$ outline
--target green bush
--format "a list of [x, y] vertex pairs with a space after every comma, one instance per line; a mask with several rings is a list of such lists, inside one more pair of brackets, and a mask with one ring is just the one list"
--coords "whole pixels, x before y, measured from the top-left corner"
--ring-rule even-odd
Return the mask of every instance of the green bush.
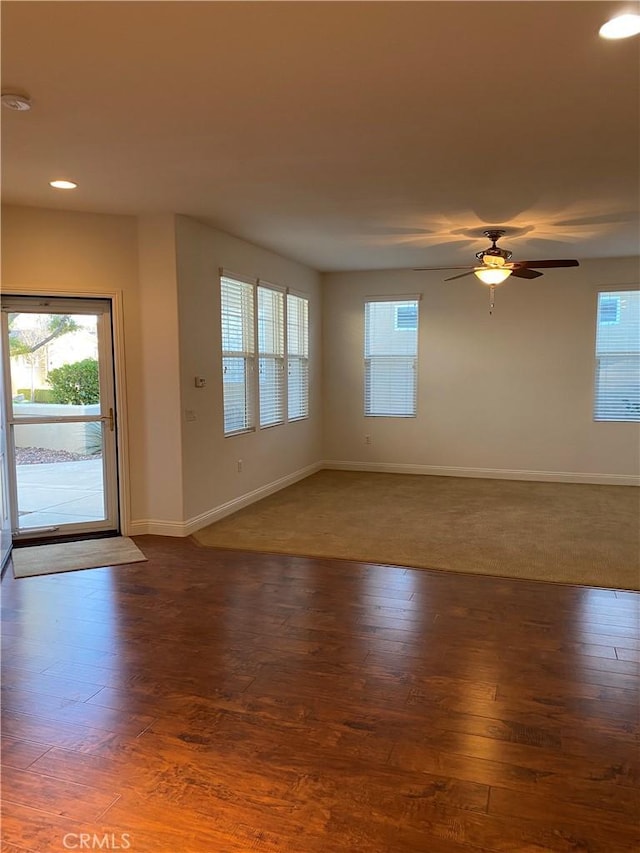
[[52, 402], [65, 404], [80, 405], [99, 403], [99, 385], [98, 362], [94, 359], [88, 358], [81, 361], [61, 366], [50, 371], [47, 380], [52, 387], [51, 393], [53, 398]]

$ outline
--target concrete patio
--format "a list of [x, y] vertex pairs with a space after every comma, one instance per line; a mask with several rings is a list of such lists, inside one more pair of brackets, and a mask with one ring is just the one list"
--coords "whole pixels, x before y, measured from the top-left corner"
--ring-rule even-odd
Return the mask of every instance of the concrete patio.
[[103, 493], [103, 472], [102, 459], [98, 457], [79, 461], [16, 465], [20, 529], [26, 529], [101, 520], [105, 517]]

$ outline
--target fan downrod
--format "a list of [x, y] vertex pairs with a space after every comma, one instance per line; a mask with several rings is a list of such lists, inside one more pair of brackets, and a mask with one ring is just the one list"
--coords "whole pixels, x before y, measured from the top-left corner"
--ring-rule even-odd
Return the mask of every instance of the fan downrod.
[[501, 229], [489, 229], [491, 230], [486, 230], [482, 233], [493, 242], [493, 248], [497, 242], [500, 238], [506, 234], [506, 231]]
[[490, 229], [483, 231], [484, 235], [492, 241], [492, 245], [487, 249], [476, 253], [476, 257], [478, 261], [482, 262], [485, 256], [502, 258], [506, 263], [512, 256], [512, 252], [510, 251], [498, 248], [496, 244], [499, 239], [506, 233], [505, 230], [499, 229]]

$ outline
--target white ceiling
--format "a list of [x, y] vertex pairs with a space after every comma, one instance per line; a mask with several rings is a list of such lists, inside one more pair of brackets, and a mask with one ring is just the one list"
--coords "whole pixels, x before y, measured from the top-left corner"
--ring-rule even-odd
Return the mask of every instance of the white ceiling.
[[[609, 43], [596, 35], [600, 24], [624, 7], [624, 2], [146, 2], [16, 2], [2, 2], [2, 89], [28, 92], [34, 104], [29, 114], [3, 110], [3, 197], [6, 202], [72, 210], [132, 214], [164, 211], [190, 215], [322, 270], [393, 268], [467, 263], [488, 241], [479, 234], [488, 226], [505, 226], [511, 235], [502, 242], [519, 258], [599, 257], [638, 254], [640, 37]], [[72, 177], [80, 188], [64, 193], [47, 186], [52, 177]]]

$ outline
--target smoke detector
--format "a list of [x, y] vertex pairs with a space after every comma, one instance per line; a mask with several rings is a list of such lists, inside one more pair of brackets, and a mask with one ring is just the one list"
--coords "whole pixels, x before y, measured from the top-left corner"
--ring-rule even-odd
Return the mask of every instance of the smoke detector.
[[30, 111], [32, 104], [28, 96], [21, 94], [7, 92], [9, 93], [2, 93], [0, 99], [3, 107], [5, 107], [14, 111]]

